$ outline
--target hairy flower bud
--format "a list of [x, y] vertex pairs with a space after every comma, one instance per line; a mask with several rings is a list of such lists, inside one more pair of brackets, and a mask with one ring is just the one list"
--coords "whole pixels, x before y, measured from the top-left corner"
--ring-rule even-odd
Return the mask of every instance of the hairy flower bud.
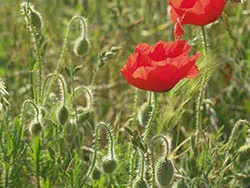
[[88, 39], [85, 37], [84, 38], [76, 40], [74, 47], [74, 53], [78, 56], [82, 56], [86, 54], [88, 52], [90, 44]]
[[35, 28], [37, 31], [38, 32], [40, 32], [43, 28], [43, 21], [41, 16], [39, 12], [35, 10], [33, 6], [31, 6], [30, 9], [30, 16], [32, 24]]
[[101, 173], [99, 169], [98, 168], [94, 168], [94, 169], [92, 173], [92, 178], [93, 180], [97, 180], [100, 179], [101, 175]]
[[157, 183], [161, 186], [169, 186], [170, 183], [173, 177], [174, 173], [174, 165], [171, 159], [167, 159], [164, 158], [160, 159], [157, 165], [156, 172], [156, 177]]
[[66, 106], [64, 105], [63, 105], [58, 109], [57, 114], [57, 118], [60, 124], [63, 125], [67, 122], [69, 116], [69, 112]]
[[101, 165], [102, 165], [103, 171], [106, 173], [112, 173], [116, 168], [117, 167], [117, 163], [115, 159], [104, 159], [104, 160]]
[[40, 122], [34, 121], [30, 124], [29, 130], [30, 128], [30, 132], [31, 134], [37, 136], [35, 135], [39, 135], [42, 129], [42, 124]]
[[148, 188], [148, 186], [145, 180], [141, 179], [139, 180], [137, 180], [134, 185], [133, 187], [136, 188]]
[[239, 148], [238, 153], [237, 161], [243, 163], [250, 159], [250, 144], [246, 144], [248, 145], [244, 145]]

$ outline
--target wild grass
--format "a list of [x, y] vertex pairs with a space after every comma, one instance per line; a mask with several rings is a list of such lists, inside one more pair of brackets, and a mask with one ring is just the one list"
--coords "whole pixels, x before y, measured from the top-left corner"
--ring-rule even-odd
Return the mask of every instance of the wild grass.
[[[138, 179], [147, 182], [148, 186], [157, 187], [160, 181], [155, 164], [159, 164], [163, 156], [172, 164], [174, 171], [169, 187], [226, 187], [250, 187], [250, 162], [249, 157], [250, 151], [249, 134], [250, 92], [249, 67], [250, 55], [250, 16], [250, 2], [238, 3], [228, 2], [221, 18], [206, 27], [208, 48], [208, 52], [203, 52], [202, 29], [192, 26], [185, 26], [185, 38], [195, 51], [200, 51], [202, 55], [197, 64], [201, 73], [195, 80], [184, 79], [168, 92], [155, 95], [134, 88], [126, 83], [119, 71], [138, 42], [154, 43], [160, 40], [168, 41], [174, 40], [173, 31], [174, 26], [169, 17], [167, 1], [159, 0], [128, 1], [111, 0], [82, 0], [46, 1], [38, 0], [27, 2], [0, 0], [0, 6], [0, 125], [0, 187], [26, 188], [73, 187], [132, 187]], [[82, 42], [86, 37], [88, 41], [82, 47], [83, 56], [74, 53], [76, 46], [75, 42]], [[151, 127], [151, 131], [145, 132], [147, 126]]]

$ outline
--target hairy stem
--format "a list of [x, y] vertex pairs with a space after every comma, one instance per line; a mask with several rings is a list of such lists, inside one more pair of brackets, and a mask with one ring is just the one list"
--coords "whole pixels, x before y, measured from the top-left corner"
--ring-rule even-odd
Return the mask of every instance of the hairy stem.
[[138, 113], [138, 109], [139, 97], [140, 93], [138, 88], [137, 87], [135, 91], [134, 102], [134, 107], [133, 112], [134, 110], [133, 114], [134, 112], [133, 119], [133, 126], [131, 127], [135, 128], [136, 126], [137, 119]]
[[[81, 37], [85, 37], [87, 34], [87, 23], [85, 19], [83, 17], [79, 16], [74, 16], [69, 22], [67, 28], [66, 35], [64, 39], [64, 43], [62, 51], [54, 73], [57, 74], [58, 74], [59, 71], [64, 61], [65, 54], [69, 41], [70, 31], [72, 23], [76, 20], [79, 19], [81, 23], [83, 26], [83, 30], [84, 30], [81, 35]], [[54, 79], [52, 79], [50, 83], [48, 88], [47, 93], [49, 93], [51, 89], [51, 87], [54, 81]], [[44, 99], [46, 102], [47, 97]]]
[[153, 95], [154, 100], [152, 112], [146, 128], [144, 138], [144, 144], [147, 144], [148, 140], [152, 125], [155, 115], [156, 111], [157, 101], [157, 95], [155, 92]]

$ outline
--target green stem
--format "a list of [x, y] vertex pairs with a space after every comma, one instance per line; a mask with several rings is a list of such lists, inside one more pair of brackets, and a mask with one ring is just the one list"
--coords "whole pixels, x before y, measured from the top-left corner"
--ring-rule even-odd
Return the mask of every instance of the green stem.
[[133, 183], [135, 172], [135, 162], [137, 161], [137, 157], [138, 157], [136, 154], [136, 152], [133, 148], [131, 144], [130, 146], [130, 151], [133, 150], [131, 155], [130, 156], [130, 160], [129, 162], [130, 166], [129, 164], [130, 170], [129, 168], [130, 176], [130, 182], [129, 180], [130, 184], [129, 187], [132, 188], [133, 188]]
[[[205, 87], [203, 87], [200, 91], [198, 97], [196, 107], [196, 132], [197, 130], [196, 143], [198, 147], [198, 145], [199, 138], [201, 127], [201, 121], [202, 117], [201, 116], [201, 107], [205, 91]], [[208, 52], [207, 43], [206, 35], [205, 26], [201, 26], [203, 39], [204, 47], [205, 55]]]
[[93, 74], [90, 85], [91, 89], [93, 87], [96, 77], [97, 73], [99, 70], [98, 64], [97, 67], [94, 69]]
[[135, 128], [136, 126], [137, 119], [138, 113], [138, 106], [140, 93], [138, 88], [136, 88], [135, 93], [136, 91], [134, 98], [134, 107], [133, 112], [134, 110], [133, 121], [133, 126], [131, 127]]
[[5, 187], [8, 188], [9, 186], [9, 168], [10, 166], [8, 162], [6, 162], [4, 163], [5, 177]]
[[[77, 128], [79, 124], [79, 120], [77, 110], [76, 100], [74, 86], [75, 88], [74, 75], [75, 74], [71, 74], [71, 84], [72, 98], [73, 107], [75, 112], [76, 122], [76, 124]], [[78, 134], [77, 132], [76, 136]]]
[[201, 26], [203, 39], [204, 45], [204, 49], [206, 54], [208, 50], [207, 41], [206, 35], [205, 26]]
[[144, 176], [145, 162], [145, 157], [143, 151], [140, 150], [141, 158], [141, 168], [140, 179], [142, 180]]
[[144, 140], [144, 144], [147, 144], [149, 135], [151, 130], [152, 124], [155, 116], [157, 103], [157, 95], [156, 93], [152, 93], [154, 98], [154, 102], [152, 111], [151, 116], [149, 120], [145, 131]]
[[148, 104], [148, 105], [152, 105], [152, 92], [148, 91], [148, 102], [147, 100]]
[[200, 134], [201, 126], [201, 118], [202, 120], [201, 113], [201, 108], [203, 99], [204, 93], [205, 88], [202, 88], [199, 93], [196, 106], [196, 134], [197, 132], [196, 139], [196, 143], [198, 146], [197, 142], [198, 144]]
[[36, 139], [38, 139], [38, 147], [36, 152], [35, 150], [36, 154], [36, 174], [37, 188], [40, 188], [41, 187], [40, 182], [40, 174], [39, 176], [40, 170], [40, 152], [41, 150], [40, 145], [41, 147], [40, 143], [40, 139], [37, 135], [35, 138]]

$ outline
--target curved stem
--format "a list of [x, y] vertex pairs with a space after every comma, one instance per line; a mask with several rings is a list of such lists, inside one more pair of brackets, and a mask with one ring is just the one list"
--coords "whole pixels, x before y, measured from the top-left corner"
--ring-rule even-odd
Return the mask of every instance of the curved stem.
[[235, 124], [235, 125], [231, 133], [231, 135], [227, 144], [228, 145], [228, 149], [229, 149], [231, 145], [232, 145], [237, 132], [240, 127], [240, 126], [247, 125], [250, 130], [250, 123], [248, 121], [244, 120], [238, 120]]
[[[64, 43], [62, 51], [60, 55], [60, 56], [57, 66], [55, 70], [55, 74], [57, 74], [59, 72], [60, 68], [64, 61], [65, 52], [68, 45], [70, 33], [70, 29], [73, 22], [78, 19], [80, 20], [82, 25], [83, 25], [83, 29], [81, 36], [82, 37], [86, 37], [87, 33], [87, 23], [85, 19], [83, 17], [79, 16], [74, 16], [69, 22], [67, 28], [66, 35], [64, 39]], [[49, 93], [52, 85], [54, 81], [55, 80], [52, 80], [49, 85], [48, 89], [48, 93]], [[46, 101], [46, 98], [45, 99]]]
[[144, 140], [144, 144], [147, 144], [150, 131], [151, 131], [152, 123], [153, 122], [156, 111], [157, 101], [157, 94], [155, 93], [153, 94], [154, 100], [154, 102], [152, 111], [151, 116], [148, 122], [145, 132]]
[[88, 178], [92, 172], [95, 166], [97, 155], [97, 150], [99, 134], [99, 129], [101, 125], [104, 126], [104, 127], [107, 131], [110, 139], [110, 143], [111, 159], [115, 158], [114, 157], [114, 151], [113, 146], [114, 148], [114, 143], [111, 131], [110, 132], [109, 126], [105, 123], [101, 122], [96, 125], [95, 134], [95, 147], [94, 154], [93, 158], [92, 163], [88, 171], [86, 176], [85, 176], [84, 180]]
[[34, 108], [36, 113], [35, 113], [37, 121], [39, 121], [39, 112], [38, 108], [34, 102], [30, 100], [26, 100], [23, 104], [23, 109], [21, 121], [21, 126], [23, 126], [26, 109], [25, 111], [26, 107], [26, 105], [30, 104], [33, 105]]
[[77, 91], [83, 91], [88, 95], [87, 106], [88, 111], [91, 111], [91, 109], [93, 105], [93, 97], [91, 92], [87, 87], [83, 86], [78, 86], [80, 87], [75, 88], [74, 92], [77, 93]]
[[[47, 83], [49, 79], [53, 77], [57, 77], [61, 83], [63, 90], [63, 105], [67, 104], [66, 103], [67, 93], [66, 89], [66, 85], [62, 77], [63, 76], [61, 76], [56, 73], [52, 73], [50, 74], [45, 78], [44, 83], [42, 89], [42, 101], [44, 98], [45, 88]], [[45, 99], [43, 103], [44, 105], [45, 101]]]
[[153, 142], [157, 140], [158, 139], [162, 139], [164, 141], [165, 145], [164, 144], [165, 148], [164, 157], [168, 157], [170, 153], [170, 147], [171, 149], [170, 142], [167, 137], [161, 134], [158, 135], [154, 136], [151, 141], [151, 152], [153, 152], [154, 146]]
[[73, 22], [77, 19], [79, 19], [84, 27], [82, 28], [84, 29], [83, 33], [83, 37], [85, 37], [87, 33], [87, 25], [86, 21], [83, 17], [79, 16], [74, 16], [70, 21], [67, 28], [65, 40], [62, 51], [60, 57], [59, 61], [56, 68], [55, 73], [59, 73], [58, 72], [64, 60], [64, 57], [66, 49], [68, 45], [70, 33], [70, 29]]

